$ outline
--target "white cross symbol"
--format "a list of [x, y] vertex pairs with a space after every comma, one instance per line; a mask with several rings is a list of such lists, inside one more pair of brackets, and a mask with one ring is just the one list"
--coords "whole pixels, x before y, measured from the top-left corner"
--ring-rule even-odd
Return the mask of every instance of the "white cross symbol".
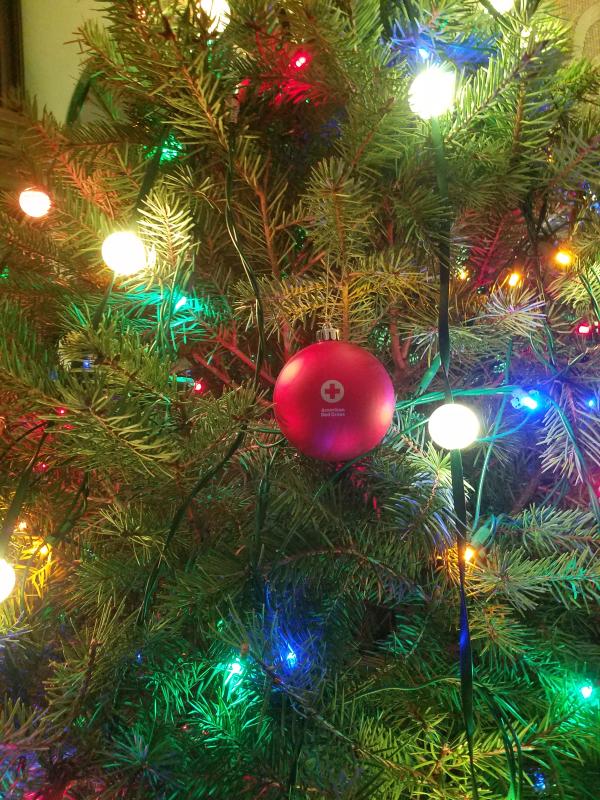
[[345, 391], [342, 383], [336, 380], [326, 380], [321, 387], [321, 396], [324, 401], [328, 403], [335, 403], [340, 401], [343, 399]]

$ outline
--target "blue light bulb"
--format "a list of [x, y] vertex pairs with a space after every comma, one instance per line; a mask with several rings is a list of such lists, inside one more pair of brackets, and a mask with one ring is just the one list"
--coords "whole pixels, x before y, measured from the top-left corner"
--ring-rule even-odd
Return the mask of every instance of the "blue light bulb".
[[430, 56], [429, 52], [426, 48], [422, 47], [418, 48], [418, 53], [421, 58], [421, 59], [425, 60]]
[[537, 400], [529, 395], [527, 395], [521, 399], [521, 404], [530, 410], [535, 410], [540, 406]]
[[544, 773], [539, 770], [535, 770], [532, 775], [534, 791], [540, 792], [545, 791], [547, 787], [546, 784], [546, 777]]
[[597, 402], [595, 398], [589, 398], [586, 402], [587, 407], [591, 409], [593, 409], [597, 407]]
[[286, 656], [286, 660], [288, 664], [290, 667], [294, 667], [296, 665], [297, 661], [297, 656], [295, 652], [294, 652], [290, 647]]

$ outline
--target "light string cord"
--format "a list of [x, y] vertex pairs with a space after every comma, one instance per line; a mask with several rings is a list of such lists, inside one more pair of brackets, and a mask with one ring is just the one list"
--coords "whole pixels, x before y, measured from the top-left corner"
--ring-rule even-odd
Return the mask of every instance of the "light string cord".
[[[459, 636], [461, 697], [469, 759], [473, 800], [479, 800], [479, 795], [475, 770], [473, 737], [475, 726], [474, 718], [473, 663], [466, 594], [466, 571], [467, 517], [463, 467], [460, 450], [452, 450], [450, 456], [453, 505], [456, 519], [460, 606], [459, 621]], [[447, 402], [454, 402], [449, 376], [450, 356], [449, 303], [450, 269], [450, 220], [444, 218], [438, 241], [438, 258], [440, 277], [438, 332], [440, 358]], [[448, 181], [443, 140], [438, 121], [434, 116], [431, 120], [431, 133], [434, 152], [438, 188], [446, 214], [449, 207]]]
[[[162, 566], [167, 552], [184, 518], [186, 511], [197, 495], [208, 483], [216, 475], [223, 469], [244, 441], [248, 425], [244, 423], [221, 459], [202, 474], [187, 496], [176, 510], [160, 553], [155, 562], [147, 582], [140, 610], [137, 619], [138, 625], [144, 625], [151, 608]], [[229, 132], [229, 147], [227, 163], [225, 206], [225, 221], [232, 242], [255, 296], [255, 308], [258, 330], [258, 346], [253, 384], [254, 392], [258, 390], [261, 370], [265, 353], [264, 314], [259, 284], [255, 274], [246, 259], [240, 246], [232, 206], [235, 141], [235, 125], [231, 122]]]

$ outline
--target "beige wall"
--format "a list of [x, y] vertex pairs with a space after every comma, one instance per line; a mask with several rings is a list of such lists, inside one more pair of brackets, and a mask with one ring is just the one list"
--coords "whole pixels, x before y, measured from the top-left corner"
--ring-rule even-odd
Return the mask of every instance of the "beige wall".
[[21, 0], [22, 10], [25, 84], [28, 94], [37, 96], [40, 109], [45, 106], [54, 113], [59, 121], [64, 121], [70, 98], [79, 74], [80, 59], [77, 44], [65, 44], [74, 39], [73, 33], [84, 20], [94, 17], [99, 18], [100, 13], [93, 0]]

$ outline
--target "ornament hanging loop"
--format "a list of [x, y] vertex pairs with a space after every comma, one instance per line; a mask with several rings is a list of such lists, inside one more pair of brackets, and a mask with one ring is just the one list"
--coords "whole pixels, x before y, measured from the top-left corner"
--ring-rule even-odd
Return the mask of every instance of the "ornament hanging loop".
[[329, 322], [324, 322], [319, 331], [317, 331], [316, 338], [318, 342], [335, 340], [336, 341], [340, 341], [340, 330], [332, 326]]

